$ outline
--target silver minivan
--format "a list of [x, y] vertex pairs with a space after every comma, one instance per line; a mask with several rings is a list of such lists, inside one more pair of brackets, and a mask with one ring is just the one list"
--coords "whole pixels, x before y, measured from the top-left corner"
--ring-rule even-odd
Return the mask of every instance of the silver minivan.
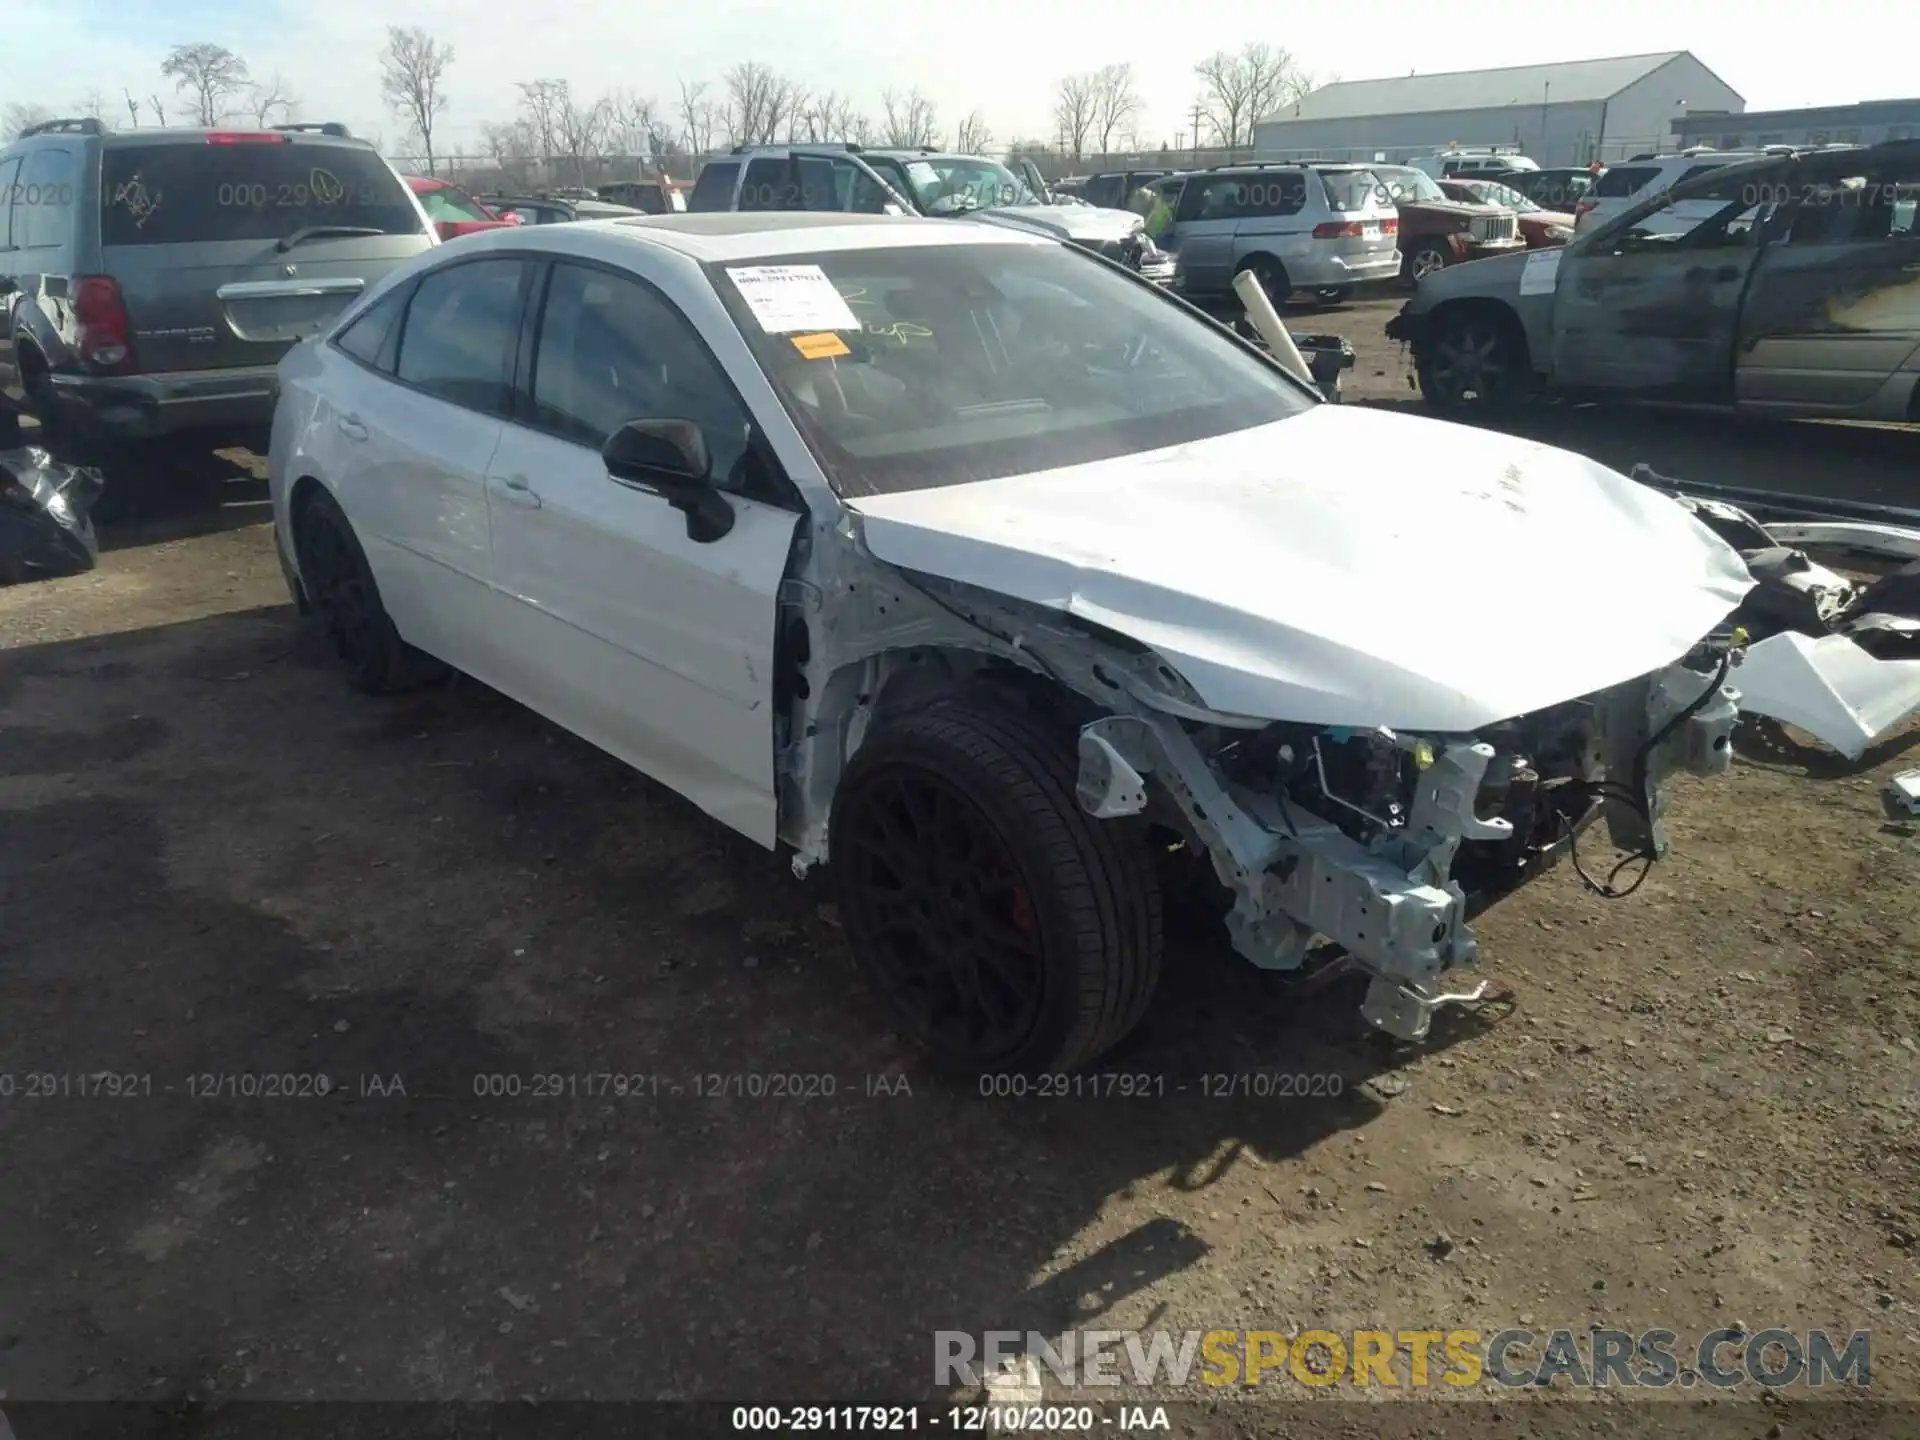
[[1368, 168], [1358, 165], [1256, 164], [1196, 173], [1187, 177], [1173, 222], [1160, 241], [1176, 251], [1175, 291], [1194, 298], [1228, 292], [1237, 273], [1251, 270], [1276, 304], [1298, 289], [1324, 300], [1341, 300], [1359, 283], [1393, 280], [1399, 273], [1398, 213], [1392, 198]]

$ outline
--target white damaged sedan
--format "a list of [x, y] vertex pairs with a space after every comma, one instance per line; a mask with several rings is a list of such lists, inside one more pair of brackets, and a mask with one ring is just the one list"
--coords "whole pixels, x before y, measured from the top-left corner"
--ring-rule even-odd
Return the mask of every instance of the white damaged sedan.
[[[1752, 583], [1737, 553], [1665, 497], [1581, 457], [1491, 433], [1324, 403], [1265, 354], [1118, 266], [1049, 240], [995, 227], [905, 218], [753, 212], [494, 231], [441, 247], [390, 278], [284, 361], [270, 459], [276, 534], [295, 599], [326, 631], [355, 684], [378, 693], [457, 667], [609, 751], [765, 846], [790, 846], [797, 872], [829, 863], [851, 946], [910, 1033], [941, 1061], [985, 1072], [1086, 1066], [1126, 1035], [1151, 1003], [1161, 968], [1161, 860], [1180, 850], [1205, 857], [1230, 898], [1231, 942], [1257, 966], [1293, 971], [1330, 954], [1371, 974], [1363, 1015], [1386, 1034], [1420, 1040], [1436, 1005], [1477, 995], [1471, 914], [1541, 871], [1602, 818], [1631, 863], [1660, 855], [1663, 777], [1726, 771], [1736, 710], [1728, 616]], [[1634, 573], [1595, 607], [1576, 600], [1587, 560]]]

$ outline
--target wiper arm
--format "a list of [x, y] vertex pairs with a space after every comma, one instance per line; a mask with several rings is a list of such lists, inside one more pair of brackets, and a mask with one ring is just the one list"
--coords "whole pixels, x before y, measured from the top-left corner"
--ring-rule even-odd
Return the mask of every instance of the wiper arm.
[[387, 232], [375, 227], [336, 225], [315, 225], [300, 228], [277, 242], [275, 248], [277, 252], [284, 253], [309, 239], [327, 237], [346, 237], [380, 235]]

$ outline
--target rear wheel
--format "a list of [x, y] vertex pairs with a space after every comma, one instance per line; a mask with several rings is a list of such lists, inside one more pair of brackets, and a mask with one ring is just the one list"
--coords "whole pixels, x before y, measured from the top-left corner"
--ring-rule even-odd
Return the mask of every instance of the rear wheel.
[[946, 1068], [972, 1073], [1065, 1071], [1086, 1065], [1120, 1041], [1140, 1021], [1158, 985], [1162, 941], [1160, 893], [1143, 823], [1097, 820], [1077, 804], [1071, 730], [995, 697], [943, 700], [888, 725], [856, 752], [834, 801], [830, 851], [841, 911], [854, 953], [908, 1034]]
[[1253, 274], [1272, 305], [1278, 310], [1285, 306], [1292, 292], [1291, 282], [1279, 261], [1267, 256], [1257, 256], [1243, 264], [1236, 273], [1246, 272]]
[[1491, 407], [1509, 404], [1525, 393], [1529, 376], [1525, 345], [1515, 324], [1485, 311], [1463, 310], [1442, 314], [1415, 354], [1421, 393], [1436, 408], [1452, 410], [1472, 402]]
[[304, 497], [294, 519], [295, 543], [302, 581], [314, 618], [355, 688], [367, 694], [384, 694], [408, 688], [445, 674], [444, 665], [403, 642], [384, 608], [366, 557], [343, 512], [328, 493], [316, 490]]

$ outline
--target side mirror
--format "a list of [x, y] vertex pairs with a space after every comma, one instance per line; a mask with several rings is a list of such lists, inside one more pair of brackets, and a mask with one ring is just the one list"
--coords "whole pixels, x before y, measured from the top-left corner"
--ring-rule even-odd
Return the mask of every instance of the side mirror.
[[612, 433], [603, 446], [603, 460], [610, 476], [618, 482], [655, 491], [686, 516], [687, 535], [698, 543], [711, 543], [731, 532], [736, 513], [726, 497], [710, 483], [711, 458], [699, 424], [685, 419], [634, 419]]

